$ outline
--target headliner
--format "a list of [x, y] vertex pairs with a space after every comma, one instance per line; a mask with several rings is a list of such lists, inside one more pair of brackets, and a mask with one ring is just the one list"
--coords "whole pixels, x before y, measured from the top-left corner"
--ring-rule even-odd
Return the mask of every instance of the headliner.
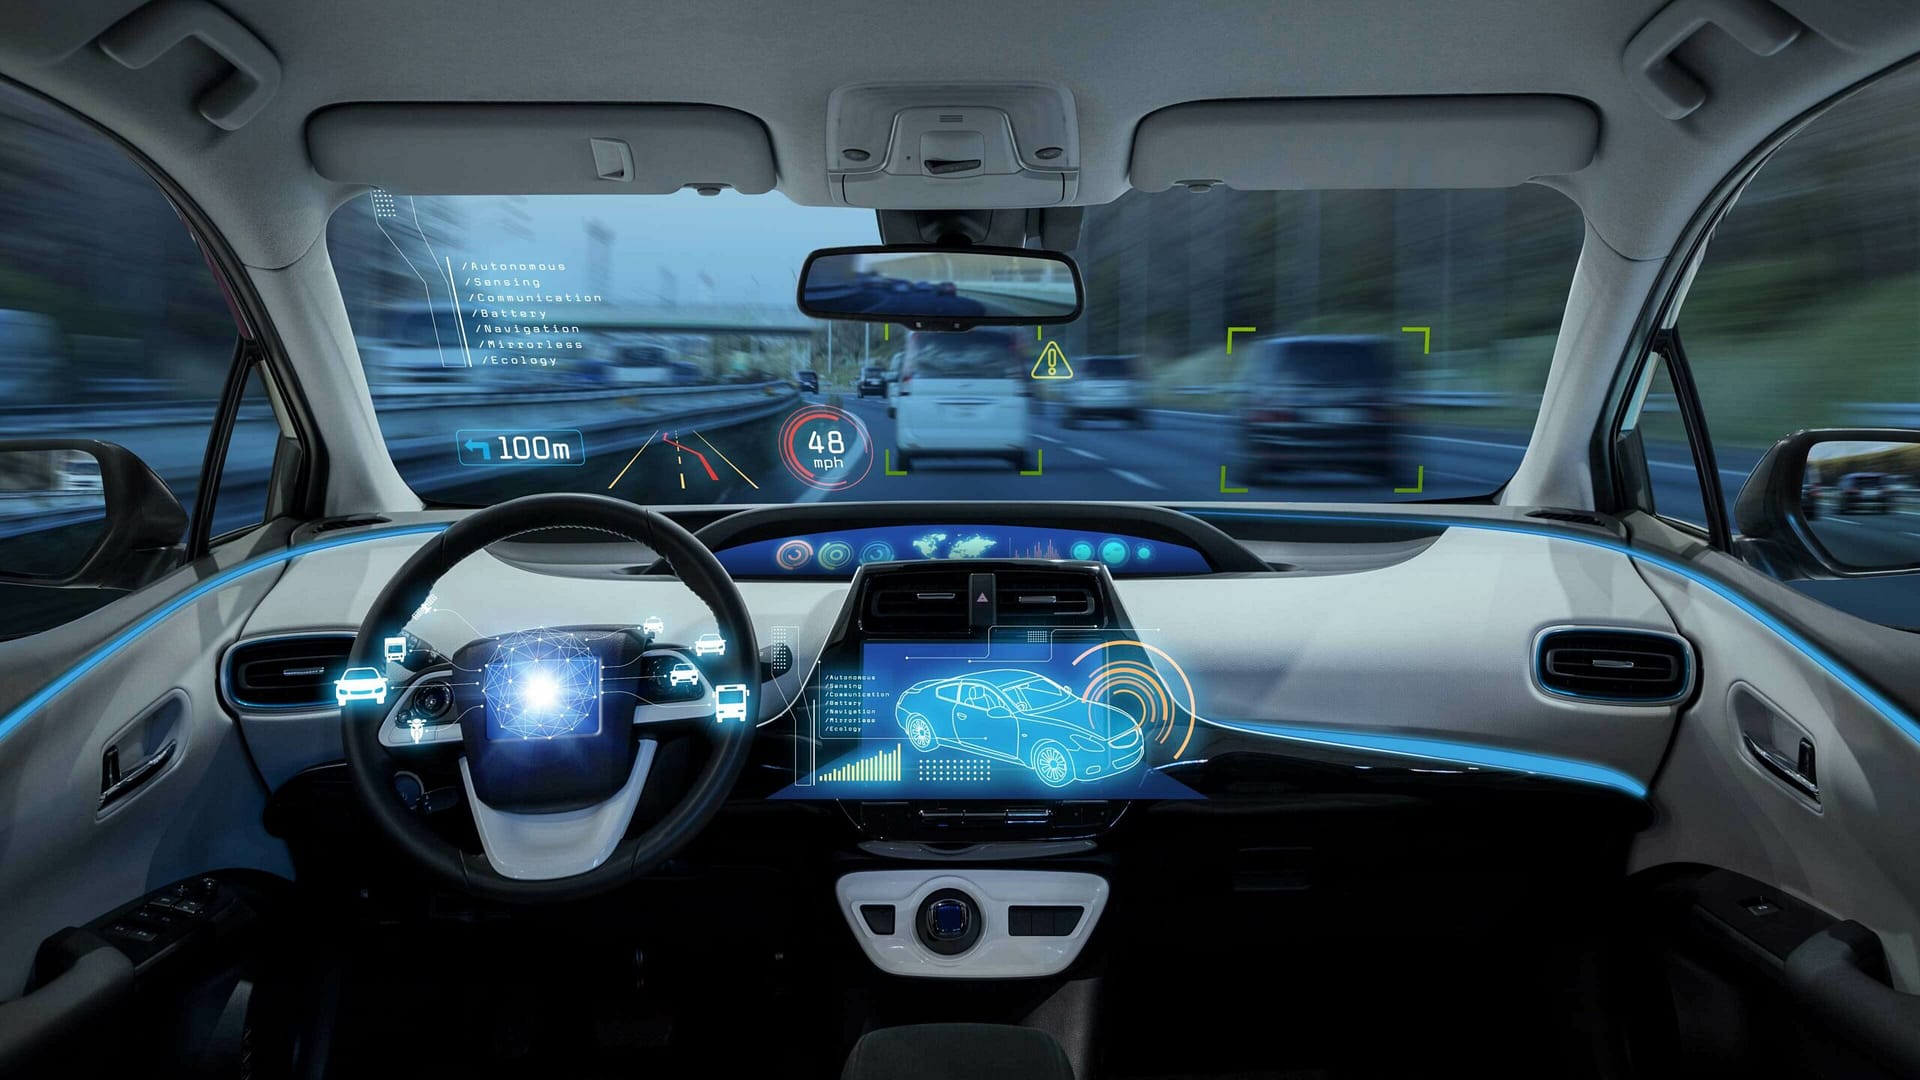
[[219, 65], [204, 49], [176, 49], [145, 70], [126, 70], [88, 44], [139, 0], [73, 0], [0, 9], [0, 72], [43, 90], [112, 128], [155, 159], [198, 201], [252, 266], [287, 265], [316, 240], [332, 207], [355, 192], [313, 174], [302, 135], [307, 116], [326, 105], [360, 101], [698, 102], [731, 106], [762, 118], [772, 134], [783, 192], [799, 203], [826, 202], [824, 128], [828, 93], [849, 82], [1041, 79], [1063, 83], [1074, 93], [1082, 125], [1081, 203], [1106, 203], [1123, 192], [1133, 131], [1142, 116], [1172, 103], [1215, 98], [1468, 93], [1555, 93], [1589, 100], [1603, 116], [1599, 156], [1581, 173], [1551, 182], [1577, 200], [1607, 245], [1633, 258], [1662, 258], [1704, 195], [1770, 132], [1832, 93], [1920, 49], [1920, 10], [1894, 0], [1775, 0], [1815, 30], [1775, 57], [1757, 58], [1714, 28], [1684, 46], [1678, 58], [1714, 88], [1706, 107], [1680, 122], [1662, 119], [1621, 75], [1621, 47], [1662, 4], [1657, 0], [1211, 0], [1207, 3], [1032, 4], [1031, 0], [978, 0], [962, 5], [912, 5], [890, 0], [844, 0], [812, 6], [763, 0], [710, 0], [699, 5], [478, 0], [460, 5], [401, 4], [388, 0], [226, 0], [224, 5], [280, 55], [286, 77], [278, 96], [244, 129], [224, 134], [200, 119], [192, 102]]

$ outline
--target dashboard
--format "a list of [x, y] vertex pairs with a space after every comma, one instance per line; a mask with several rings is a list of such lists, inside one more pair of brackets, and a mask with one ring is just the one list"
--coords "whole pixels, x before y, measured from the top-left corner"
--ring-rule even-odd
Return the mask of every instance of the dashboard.
[[[1564, 626], [1638, 627], [1669, 634], [1673, 625], [1629, 557], [1560, 527], [1527, 525], [1523, 510], [1434, 511], [1417, 527], [1403, 514], [1194, 515], [1122, 504], [888, 504], [771, 506], [689, 519], [738, 582], [762, 656], [762, 683], [747, 688], [757, 759], [735, 798], [833, 805], [870, 841], [982, 840], [1010, 827], [1030, 839], [1092, 835], [1142, 801], [1195, 804], [1270, 788], [1270, 764], [1245, 773], [1245, 762], [1312, 762], [1337, 784], [1415, 774], [1426, 782], [1569, 778], [1630, 793], [1644, 788], [1670, 737], [1676, 708], [1583, 702], [1545, 693], [1530, 676], [1542, 632]], [[642, 649], [614, 633], [605, 644], [642, 655], [650, 700], [692, 693], [709, 665], [696, 645], [717, 629], [710, 611], [643, 546], [550, 534], [502, 543], [443, 574], [419, 630], [423, 646], [451, 657], [468, 642], [537, 627], [599, 635], [603, 628], [641, 628], [658, 639]], [[252, 647], [352, 630], [375, 593], [421, 541], [389, 535], [298, 558], [249, 619], [242, 638]], [[339, 757], [338, 717], [331, 709], [263, 711], [233, 702], [269, 787]], [[1072, 543], [1107, 540], [1152, 546], [1152, 569], [1073, 558]], [[608, 711], [586, 711], [553, 742], [557, 754], [614, 727]], [[783, 570], [774, 553], [797, 538], [814, 548], [808, 566]], [[914, 555], [862, 563], [861, 545], [901, 543]], [[837, 539], [853, 552], [847, 566], [820, 567], [819, 549]], [[430, 756], [441, 732], [425, 724], [420, 754]], [[1029, 558], [1050, 541], [1065, 559]], [[668, 662], [645, 654], [668, 646], [682, 651]], [[945, 533], [927, 553], [912, 544]]]
[[1186, 544], [1093, 527], [1049, 528], [1023, 525], [950, 523], [944, 524], [904, 524], [840, 529], [756, 540], [717, 550], [717, 556], [732, 577], [848, 579], [859, 566], [900, 561], [961, 561], [994, 558], [1027, 558], [1102, 563], [1114, 576], [1177, 576], [1209, 573], [1213, 567], [1201, 552]]

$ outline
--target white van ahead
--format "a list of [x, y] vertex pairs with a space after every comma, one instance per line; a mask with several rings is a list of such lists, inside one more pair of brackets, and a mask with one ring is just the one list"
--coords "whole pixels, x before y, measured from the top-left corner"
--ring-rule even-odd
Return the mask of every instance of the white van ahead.
[[900, 468], [932, 456], [1001, 458], [1025, 469], [1031, 456], [1029, 422], [1031, 385], [1027, 369], [1030, 358], [1022, 352], [1017, 334], [1004, 330], [980, 328], [961, 333], [913, 332], [908, 339], [894, 398]]

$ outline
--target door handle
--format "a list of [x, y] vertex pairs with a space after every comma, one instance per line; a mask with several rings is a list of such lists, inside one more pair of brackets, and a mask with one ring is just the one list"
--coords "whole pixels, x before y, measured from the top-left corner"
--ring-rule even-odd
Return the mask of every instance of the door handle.
[[137, 763], [123, 770], [119, 764], [118, 747], [109, 747], [103, 756], [102, 786], [97, 808], [103, 809], [133, 793], [136, 789], [157, 776], [176, 751], [176, 740], [170, 739], [157, 750]]
[[1815, 752], [1812, 742], [1804, 737], [1799, 742], [1796, 759], [1790, 759], [1776, 750], [1756, 740], [1750, 733], [1742, 732], [1741, 737], [1745, 749], [1756, 762], [1776, 777], [1814, 801], [1819, 801]]

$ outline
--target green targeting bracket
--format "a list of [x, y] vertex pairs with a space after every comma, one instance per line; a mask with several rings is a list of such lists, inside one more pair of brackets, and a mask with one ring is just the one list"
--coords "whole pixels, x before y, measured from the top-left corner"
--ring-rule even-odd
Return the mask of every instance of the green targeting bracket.
[[1233, 337], [1235, 333], [1256, 333], [1258, 328], [1249, 326], [1231, 326], [1227, 328], [1226, 345], [1226, 354], [1230, 356], [1233, 350]]
[[1405, 488], [1397, 487], [1393, 489], [1394, 493], [1422, 493], [1424, 486], [1424, 465], [1417, 467], [1417, 477], [1416, 486], [1409, 488]]
[[1035, 454], [1035, 461], [1036, 467], [1032, 470], [1021, 470], [1018, 475], [1025, 476], [1041, 476], [1043, 473], [1043, 449], [1036, 449]]
[[906, 470], [896, 470], [892, 468], [891, 459], [891, 449], [887, 449], [883, 451], [883, 471], [885, 476], [905, 476], [909, 474]]
[[1431, 327], [1425, 326], [1402, 326], [1401, 333], [1420, 333], [1423, 337], [1422, 354], [1426, 355], [1430, 354]]
[[1220, 475], [1219, 492], [1225, 494], [1240, 494], [1247, 493], [1248, 489], [1243, 487], [1231, 488], [1227, 487], [1227, 466], [1223, 464], [1220, 468]]

